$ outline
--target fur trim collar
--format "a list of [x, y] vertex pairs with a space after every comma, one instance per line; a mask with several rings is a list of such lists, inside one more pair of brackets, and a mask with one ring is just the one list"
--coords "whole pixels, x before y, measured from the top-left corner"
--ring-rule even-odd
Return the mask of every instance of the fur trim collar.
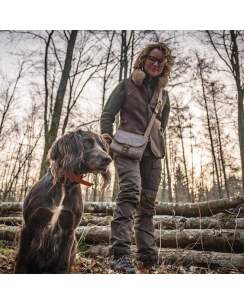
[[[144, 80], [146, 77], [146, 76], [145, 72], [140, 69], [135, 69], [132, 73], [131, 77], [132, 77], [133, 82], [138, 86], [140, 86], [142, 85]], [[160, 89], [163, 88], [165, 88], [168, 82], [168, 77], [164, 76], [165, 77], [161, 76], [163, 77], [159, 77], [159, 81], [158, 84]]]

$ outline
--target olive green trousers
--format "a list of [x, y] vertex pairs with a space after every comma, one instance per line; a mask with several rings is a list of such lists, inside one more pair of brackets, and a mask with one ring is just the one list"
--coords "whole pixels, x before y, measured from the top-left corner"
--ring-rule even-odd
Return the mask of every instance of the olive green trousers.
[[155, 207], [154, 205], [161, 177], [161, 160], [154, 157], [151, 151], [147, 148], [141, 161], [128, 158], [118, 155], [114, 156], [115, 167], [117, 171], [119, 179], [119, 191], [114, 212], [113, 219], [111, 223], [111, 241], [112, 245], [111, 250], [111, 255], [118, 257], [122, 255], [130, 255], [130, 249], [132, 238], [132, 230], [134, 225], [135, 236], [135, 240], [137, 248], [137, 260], [143, 262], [156, 263], [158, 256], [158, 251], [155, 242], [154, 234], [153, 217], [155, 213]]

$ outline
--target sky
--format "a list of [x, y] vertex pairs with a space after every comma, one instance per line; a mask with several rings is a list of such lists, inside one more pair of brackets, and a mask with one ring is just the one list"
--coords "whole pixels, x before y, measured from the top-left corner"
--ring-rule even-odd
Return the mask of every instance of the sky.
[[[42, 47], [39, 41], [34, 39], [23, 40], [18, 38], [18, 34], [15, 35], [15, 39], [11, 41], [9, 39], [9, 34], [4, 32], [0, 32], [0, 71], [3, 71], [10, 79], [17, 74], [18, 63], [16, 59], [15, 53], [19, 53], [23, 50], [28, 49], [34, 52], [39, 50], [40, 47]], [[84, 116], [84, 120], [90, 120], [94, 118], [99, 118], [101, 107], [101, 83], [98, 79], [89, 83], [82, 95], [82, 99], [79, 101], [78, 106], [80, 112]], [[206, 54], [208, 58], [217, 57], [213, 50], [210, 49], [200, 42], [201, 32], [190, 31], [183, 32], [179, 31], [180, 40], [180, 45], [177, 47], [179, 52], [183, 54], [193, 55], [196, 48], [202, 54]], [[21, 103], [15, 111], [15, 115], [21, 120], [29, 109], [32, 103], [29, 85], [30, 77], [26, 77], [20, 84], [21, 90], [21, 96], [20, 94]], [[192, 113], [195, 119], [202, 116], [202, 112], [199, 107], [192, 103], [191, 91], [188, 87], [180, 86], [169, 92], [173, 99], [175, 95], [181, 96], [185, 104], [189, 104]], [[200, 166], [201, 160], [208, 162], [208, 156], [204, 153], [199, 153], [194, 155], [194, 163], [197, 173], [200, 174]], [[196, 123], [196, 127], [193, 131], [196, 135], [201, 128], [200, 124]], [[234, 150], [234, 155], [239, 158], [238, 144]], [[40, 87], [43, 88], [43, 76], [40, 74]], [[189, 144], [186, 144], [187, 155], [190, 155], [190, 148]], [[28, 76], [28, 71], [25, 72], [26, 76]], [[231, 86], [233, 82], [229, 81]], [[109, 96], [109, 91], [107, 97]]]

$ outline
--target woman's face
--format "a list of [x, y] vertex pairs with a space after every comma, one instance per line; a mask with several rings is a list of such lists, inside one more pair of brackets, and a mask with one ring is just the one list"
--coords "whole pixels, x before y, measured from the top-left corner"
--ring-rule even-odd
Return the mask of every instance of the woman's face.
[[161, 50], [160, 50], [156, 48], [154, 49], [152, 49], [146, 58], [144, 65], [144, 70], [148, 75], [151, 78], [158, 77], [162, 72], [164, 68], [166, 60], [165, 59]]

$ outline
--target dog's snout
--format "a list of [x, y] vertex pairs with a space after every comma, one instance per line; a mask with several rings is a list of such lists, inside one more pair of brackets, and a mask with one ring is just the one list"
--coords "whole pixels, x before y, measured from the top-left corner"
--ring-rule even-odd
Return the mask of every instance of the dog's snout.
[[103, 166], [105, 166], [109, 165], [109, 164], [112, 160], [110, 156], [108, 155], [104, 157], [103, 157], [101, 161]]

